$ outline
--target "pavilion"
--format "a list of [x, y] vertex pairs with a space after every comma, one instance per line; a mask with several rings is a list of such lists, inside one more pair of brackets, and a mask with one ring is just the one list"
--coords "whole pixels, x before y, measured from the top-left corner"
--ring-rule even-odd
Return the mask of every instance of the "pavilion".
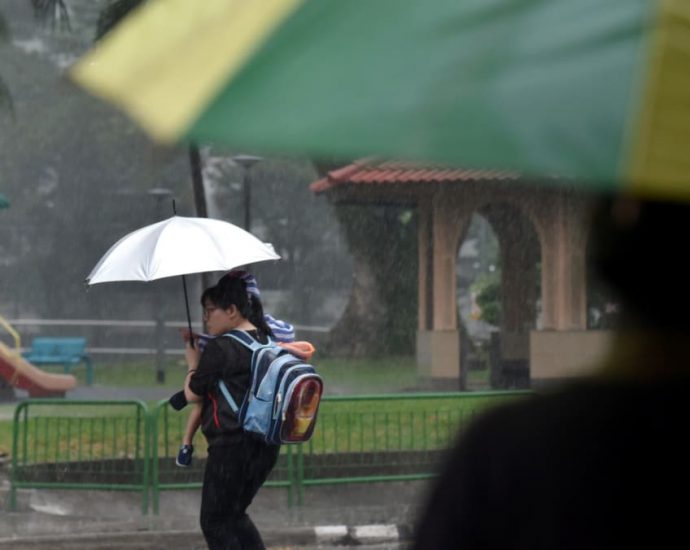
[[592, 199], [565, 183], [547, 185], [514, 172], [453, 168], [436, 165], [366, 158], [331, 171], [310, 186], [313, 192], [326, 195], [333, 202], [403, 204], [416, 209], [418, 217], [418, 320], [416, 355], [420, 374], [433, 380], [452, 381], [462, 373], [456, 282], [458, 253], [473, 214], [480, 213], [491, 225], [500, 244], [502, 269], [502, 318], [500, 328], [500, 360], [506, 367], [522, 365], [527, 370], [531, 386], [583, 373], [605, 353], [611, 336], [607, 331], [587, 330], [587, 221]]

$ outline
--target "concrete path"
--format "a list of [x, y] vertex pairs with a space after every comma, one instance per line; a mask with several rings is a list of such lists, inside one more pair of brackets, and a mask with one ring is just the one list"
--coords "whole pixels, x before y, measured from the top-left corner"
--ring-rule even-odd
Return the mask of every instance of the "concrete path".
[[[162, 492], [159, 516], [142, 516], [140, 512], [140, 496], [134, 493], [79, 490], [21, 490], [18, 496], [18, 511], [12, 512], [7, 509], [9, 489], [8, 468], [4, 467], [0, 472], [3, 477], [0, 499], [4, 504], [0, 518], [0, 549], [26, 550], [31, 549], [133, 549], [142, 548], [168, 550], [179, 548], [205, 548], [203, 538], [198, 527], [199, 490]], [[412, 526], [426, 489], [426, 482], [390, 483], [316, 487], [306, 488], [304, 505], [288, 508], [285, 489], [263, 488], [249, 510], [268, 547], [276, 549], [341, 546], [346, 545], [371, 545], [377, 548], [403, 548], [411, 539]]]

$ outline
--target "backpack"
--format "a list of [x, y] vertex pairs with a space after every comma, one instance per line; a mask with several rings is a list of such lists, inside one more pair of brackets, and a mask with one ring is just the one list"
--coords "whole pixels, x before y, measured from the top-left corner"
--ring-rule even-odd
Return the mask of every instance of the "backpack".
[[241, 405], [237, 405], [224, 382], [219, 380], [219, 389], [237, 417], [240, 425], [245, 431], [260, 436], [266, 443], [275, 444], [305, 442], [311, 438], [315, 425], [323, 388], [322, 378], [317, 374], [315, 368], [269, 339], [269, 344], [262, 344], [244, 331], [233, 330], [223, 336], [232, 338], [252, 351], [250, 385]]

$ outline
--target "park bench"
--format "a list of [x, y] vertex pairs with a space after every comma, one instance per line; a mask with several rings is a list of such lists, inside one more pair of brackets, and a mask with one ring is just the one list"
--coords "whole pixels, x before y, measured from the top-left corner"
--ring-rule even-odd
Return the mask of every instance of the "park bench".
[[66, 374], [70, 371], [71, 367], [78, 364], [83, 363], [86, 369], [86, 381], [87, 385], [93, 384], [93, 367], [91, 359], [86, 353], [86, 339], [82, 337], [37, 337], [32, 340], [30, 349], [22, 354], [26, 360], [35, 365], [62, 365]]

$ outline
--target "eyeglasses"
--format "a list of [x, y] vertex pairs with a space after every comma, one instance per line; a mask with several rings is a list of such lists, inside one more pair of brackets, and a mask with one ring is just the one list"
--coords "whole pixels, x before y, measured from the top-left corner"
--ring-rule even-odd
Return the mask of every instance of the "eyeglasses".
[[203, 318], [205, 319], [209, 318], [212, 313], [216, 310], [221, 308], [214, 306], [203, 307]]

